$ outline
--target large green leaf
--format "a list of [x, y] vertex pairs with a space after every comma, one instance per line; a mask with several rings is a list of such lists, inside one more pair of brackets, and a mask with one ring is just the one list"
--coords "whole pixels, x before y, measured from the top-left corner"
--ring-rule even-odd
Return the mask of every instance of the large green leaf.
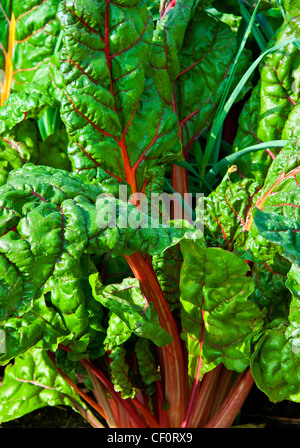
[[[70, 333], [66, 328], [59, 314], [52, 308], [47, 306], [43, 297], [34, 301], [32, 307], [26, 312], [20, 315], [12, 316], [2, 320], [0, 326], [5, 338], [5, 352], [0, 354], [0, 361], [1, 365], [5, 365], [12, 359], [24, 353], [31, 348], [37, 345], [42, 348], [54, 351], [57, 349], [59, 343], [66, 341], [66, 343], [71, 342], [73, 338], [69, 337]], [[83, 344], [79, 342], [76, 347], [79, 351], [85, 349], [87, 344], [83, 340]], [[1, 287], [6, 286], [1, 278]], [[22, 294], [16, 297], [21, 301]]]
[[[298, 137], [298, 128], [295, 124], [299, 114], [299, 87], [297, 82], [300, 59], [299, 49], [291, 43], [265, 56], [260, 66], [260, 79], [257, 85], [253, 90], [251, 96], [239, 117], [239, 128], [233, 145], [235, 151], [244, 149], [251, 145], [276, 139], [289, 139]], [[244, 176], [254, 178], [262, 185], [268, 169], [279, 150], [268, 148], [263, 152], [247, 155], [238, 160], [237, 165], [240, 171]], [[276, 36], [276, 41], [270, 41], [269, 46], [277, 45], [292, 38], [300, 38], [300, 23], [296, 8], [292, 7], [293, 3], [288, 2], [287, 5], [289, 13]]]
[[180, 299], [180, 291], [179, 286], [180, 276], [180, 272], [182, 261], [182, 256], [178, 245], [169, 248], [162, 253], [157, 254], [152, 257], [152, 262], [155, 273], [171, 310], [173, 310], [179, 307]]
[[260, 330], [263, 323], [263, 319], [258, 307], [248, 298], [254, 289], [252, 279], [246, 276], [250, 268], [242, 260], [232, 253], [219, 248], [204, 248], [199, 242], [185, 241], [181, 243], [184, 260], [182, 267], [180, 286], [181, 292], [183, 337], [186, 341], [189, 358], [189, 375], [191, 380], [198, 379], [221, 362], [228, 368], [241, 372], [249, 365], [252, 340]]
[[[252, 211], [249, 215], [246, 231], [241, 244], [251, 259], [251, 253], [255, 256], [262, 260], [268, 260], [272, 259], [275, 253], [279, 252], [287, 251], [285, 257], [294, 262], [293, 251], [297, 251], [297, 246], [293, 249], [293, 244], [291, 238], [294, 238], [294, 244], [297, 239], [297, 229], [299, 203], [299, 183], [298, 181], [300, 169], [299, 164], [299, 150], [296, 143], [291, 142], [283, 149], [273, 162], [265, 181], [263, 188], [260, 190], [252, 204]], [[281, 244], [283, 249], [279, 249]], [[290, 245], [288, 249], [287, 243]]]
[[[157, 87], [162, 98], [171, 105], [178, 117], [179, 129], [179, 135], [183, 145], [183, 153], [187, 158], [194, 143], [201, 134], [209, 128], [226, 85], [233, 60], [238, 50], [236, 37], [229, 26], [202, 11], [203, 3], [196, 0], [177, 0], [172, 8], [167, 8], [166, 12], [158, 22], [154, 33], [150, 59], [149, 72], [155, 81]], [[249, 52], [246, 56], [243, 52], [238, 64], [236, 75], [245, 71], [249, 62]], [[243, 93], [248, 89], [247, 85]]]
[[25, 89], [37, 73], [42, 74], [47, 68], [47, 63], [55, 51], [60, 31], [60, 27], [56, 16], [59, 0], [50, 0], [42, 2], [38, 0], [29, 0], [25, 2], [0, 0], [0, 67], [5, 73], [4, 85], [2, 87], [2, 97], [1, 106], [12, 91], [21, 91]]
[[60, 70], [64, 84], [62, 94], [61, 114], [71, 141], [68, 150], [74, 169], [80, 173], [84, 170], [84, 175], [93, 178], [103, 170], [114, 177], [117, 181], [127, 182], [133, 192], [142, 191], [151, 179], [151, 172], [156, 166], [179, 158], [180, 149], [177, 120], [170, 107], [161, 100], [152, 80], [144, 75], [152, 40], [153, 22], [145, 2], [140, 0], [111, 2], [74, 0], [60, 4], [58, 16], [63, 32], [63, 45]]
[[236, 241], [240, 234], [243, 234], [247, 224], [253, 201], [260, 189], [259, 185], [256, 181], [246, 178], [242, 180], [236, 172], [232, 174], [228, 173], [220, 184], [205, 200], [205, 206], [204, 219], [207, 245], [218, 247], [232, 251]]
[[6, 422], [23, 416], [31, 412], [46, 406], [69, 406], [76, 412], [84, 411], [89, 413], [88, 409], [74, 390], [58, 372], [55, 368], [44, 350], [37, 348], [27, 351], [25, 354], [15, 358], [14, 363], [7, 366], [5, 370], [5, 374], [3, 382], [0, 388], [0, 422]]
[[[85, 196], [86, 200], [95, 202], [99, 189], [95, 187], [85, 186], [75, 175], [51, 168], [28, 165], [18, 171], [11, 172], [7, 184], [1, 188], [1, 236], [0, 241], [2, 305], [1, 314], [1, 324], [5, 330], [12, 333], [12, 347], [8, 346], [7, 354], [9, 358], [20, 353], [37, 343], [38, 339], [51, 330], [51, 319], [56, 319], [60, 316], [63, 330], [59, 337], [69, 334], [76, 339], [82, 338], [82, 349], [96, 336], [89, 321], [97, 311], [91, 302], [91, 291], [87, 280], [89, 272], [87, 259], [82, 263], [88, 236], [84, 209], [76, 205], [76, 196], [81, 193], [81, 197]], [[45, 306], [39, 312], [37, 300], [45, 293], [50, 309]], [[47, 313], [53, 314], [58, 317], [46, 317]], [[53, 333], [57, 332], [53, 323]], [[94, 330], [99, 330], [93, 324]], [[57, 314], [52, 307], [56, 308]]]
[[[90, 275], [90, 281], [93, 291], [94, 298], [99, 301], [102, 305], [106, 307], [122, 321], [128, 329], [138, 336], [152, 340], [156, 345], [161, 346], [169, 344], [172, 340], [166, 331], [161, 328], [158, 319], [153, 303], [149, 303], [139, 288], [139, 282], [135, 279], [126, 279], [120, 284], [115, 284], [104, 286], [101, 282], [97, 273]], [[113, 342], [114, 334], [110, 334], [109, 340], [110, 344], [117, 345]], [[127, 328], [123, 334], [128, 334]], [[116, 335], [118, 342], [119, 340], [118, 333]]]
[[256, 346], [251, 361], [251, 370], [257, 385], [263, 392], [267, 394], [270, 400], [275, 402], [285, 400], [290, 400], [300, 402], [299, 388], [300, 380], [299, 370], [300, 364], [300, 339], [299, 310], [300, 288], [300, 275], [299, 268], [294, 264], [288, 274], [287, 285], [292, 295], [292, 299], [290, 305], [288, 319], [275, 319], [263, 333]]
[[110, 353], [110, 373], [112, 382], [114, 385], [114, 389], [118, 392], [120, 392], [123, 399], [132, 398], [136, 395], [136, 390], [133, 386], [131, 380], [128, 375], [129, 367], [125, 360], [126, 352], [124, 346], [120, 345], [114, 348]]

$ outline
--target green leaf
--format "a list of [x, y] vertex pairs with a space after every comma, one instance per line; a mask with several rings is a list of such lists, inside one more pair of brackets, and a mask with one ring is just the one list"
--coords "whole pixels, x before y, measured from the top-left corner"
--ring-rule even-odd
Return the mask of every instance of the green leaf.
[[133, 386], [131, 381], [128, 375], [129, 367], [125, 360], [126, 351], [124, 347], [121, 345], [114, 348], [110, 353], [110, 369], [111, 379], [114, 385], [115, 391], [120, 392], [123, 399], [134, 398], [136, 390]]
[[233, 174], [228, 173], [220, 184], [205, 200], [205, 209], [204, 218], [206, 239], [208, 246], [215, 246], [229, 250], [233, 250], [237, 239], [241, 234], [243, 235], [249, 216], [253, 200], [256, 196], [259, 190], [259, 184], [251, 179], [246, 179], [241, 180], [235, 171]]
[[[267, 176], [263, 187], [253, 202], [254, 212], [249, 217], [247, 228], [249, 232], [244, 241], [244, 247], [249, 249], [254, 255], [260, 251], [259, 259], [271, 259], [276, 252], [280, 253], [291, 261], [296, 261], [297, 255], [297, 235], [298, 221], [299, 195], [298, 174], [300, 170], [299, 166], [299, 151], [297, 147], [294, 143], [289, 143], [280, 153], [273, 162]], [[266, 247], [262, 255], [262, 246]]]
[[152, 257], [153, 268], [171, 310], [178, 308], [180, 303], [180, 292], [179, 288], [180, 274], [182, 260], [182, 256], [180, 251], [178, 245], [169, 248], [161, 254], [157, 254]]
[[141, 191], [149, 181], [148, 173], [158, 165], [179, 159], [180, 155], [180, 146], [178, 138], [178, 126], [175, 114], [160, 98], [152, 80], [145, 75], [152, 38], [153, 22], [145, 2], [138, 0], [134, 2], [130, 0], [104, 3], [105, 2], [88, 0], [84, 2], [72, 1], [60, 4], [58, 16], [63, 32], [63, 44], [60, 70], [63, 81], [61, 101], [61, 116], [67, 130], [70, 141], [68, 152], [75, 171], [85, 170], [85, 174], [91, 179], [98, 175], [101, 168], [118, 181], [128, 183], [132, 192]]
[[[299, 20], [295, 13], [293, 18], [284, 22], [277, 35], [274, 49], [269, 54], [265, 54], [263, 62], [260, 67], [260, 79], [239, 117], [239, 129], [233, 146], [236, 151], [241, 150], [251, 145], [277, 139], [292, 139], [298, 136], [297, 126], [294, 126], [298, 113], [299, 90], [297, 86], [297, 70], [299, 66], [300, 56], [297, 46], [297, 41], [291, 42], [291, 39], [300, 39]], [[278, 151], [268, 147], [265, 152], [258, 153], [254, 155], [248, 155], [237, 161], [238, 168], [244, 176], [254, 178], [262, 184], [271, 163]], [[282, 46], [284, 42], [288, 44]]]
[[113, 312], [109, 311], [109, 317], [108, 326], [106, 332], [106, 337], [104, 342], [108, 350], [114, 349], [116, 347], [123, 344], [125, 342], [130, 338], [133, 332], [119, 316]]
[[288, 305], [291, 296], [290, 292], [286, 286], [287, 276], [291, 266], [290, 262], [278, 254], [276, 254], [273, 259], [267, 261], [258, 261], [253, 264], [252, 271], [252, 276], [255, 288], [252, 295], [249, 297], [261, 308], [266, 307], [268, 310], [268, 320], [272, 320], [282, 316], [286, 317]]
[[50, 0], [46, 2], [40, 2], [37, 0], [29, 0], [25, 2], [12, 2], [2, 1], [0, 6], [0, 69], [5, 70], [5, 77], [2, 90], [1, 106], [11, 93], [11, 89], [14, 91], [22, 91], [27, 88], [38, 72], [39, 78], [47, 69], [47, 63], [55, 51], [60, 29], [56, 16], [59, 0]]
[[[299, 92], [293, 90], [293, 72], [299, 67], [300, 61], [300, 50], [291, 43], [267, 56], [264, 60], [264, 64], [261, 70], [260, 116], [261, 117], [257, 131], [257, 135], [260, 140], [266, 142], [269, 140], [274, 140], [280, 138], [285, 123], [294, 107], [299, 99]], [[278, 44], [294, 37], [300, 38], [300, 20], [296, 18], [292, 22], [285, 25], [277, 37], [276, 44]]]
[[[0, 353], [0, 361], [1, 365], [5, 365], [12, 359], [24, 353], [31, 348], [36, 346], [53, 351], [57, 349], [59, 343], [66, 341], [71, 342], [72, 338], [68, 339], [69, 333], [64, 325], [60, 316], [53, 308], [47, 307], [44, 297], [35, 300], [31, 308], [20, 316], [12, 316], [5, 319], [0, 326], [5, 335], [5, 353]], [[21, 299], [21, 294], [17, 298]], [[85, 348], [87, 344], [83, 344]]]
[[67, 155], [68, 139], [67, 135], [65, 130], [58, 130], [46, 138], [39, 146], [39, 155], [37, 163], [40, 165], [50, 166], [51, 167], [64, 170], [71, 171], [71, 164], [69, 159]]
[[12, 93], [0, 109], [0, 134], [9, 131], [17, 124], [26, 119], [38, 119], [47, 107], [52, 107], [57, 105], [56, 101], [50, 93], [45, 92], [37, 85], [31, 85], [27, 88], [31, 92], [23, 91], [16, 93]]
[[[149, 72], [154, 80], [162, 98], [170, 104], [178, 116], [179, 132], [183, 145], [183, 154], [187, 158], [193, 144], [202, 133], [208, 129], [214, 117], [217, 106], [228, 83], [229, 74], [233, 59], [238, 50], [236, 37], [228, 25], [202, 11], [197, 1], [182, 1], [177, 2], [159, 21], [154, 32], [153, 43], [151, 51]], [[237, 75], [243, 73], [248, 66], [249, 52], [247, 56], [243, 54], [237, 67]], [[235, 80], [229, 90], [236, 84]], [[218, 66], [217, 71], [211, 68]]]
[[300, 402], [299, 386], [300, 382], [299, 368], [300, 364], [300, 338], [299, 311], [300, 289], [300, 275], [299, 268], [293, 264], [288, 274], [288, 279], [286, 284], [292, 295], [292, 299], [290, 305], [288, 318], [284, 320], [282, 318], [275, 320], [266, 328], [258, 342], [251, 360], [251, 370], [256, 383], [261, 390], [268, 395], [270, 400], [276, 402], [284, 400], [288, 400]]
[[151, 350], [151, 345], [149, 340], [141, 338], [139, 338], [135, 345], [135, 351], [137, 358], [138, 365], [140, 374], [143, 381], [146, 386], [149, 386], [156, 382], [160, 380], [160, 375], [159, 375], [157, 363]]
[[241, 372], [246, 368], [250, 361], [252, 340], [256, 337], [262, 326], [263, 320], [258, 307], [252, 302], [248, 298], [254, 289], [252, 279], [246, 276], [250, 268], [234, 254], [219, 248], [204, 248], [199, 242], [183, 241], [181, 245], [184, 259], [182, 267], [180, 283], [181, 294], [183, 338], [186, 342], [189, 356], [189, 375], [191, 380], [199, 379], [207, 372], [222, 362], [227, 368]]
[[171, 342], [171, 338], [160, 326], [153, 304], [148, 302], [146, 298], [142, 293], [139, 287], [139, 282], [135, 279], [126, 279], [120, 284], [115, 284], [103, 286], [97, 273], [90, 275], [90, 283], [92, 287], [94, 298], [120, 318], [132, 332], [138, 336], [152, 340], [156, 345], [161, 346], [167, 345]]
[[[88, 280], [88, 276], [94, 269], [88, 265], [87, 257], [84, 253], [89, 237], [89, 231], [85, 221], [89, 215], [87, 210], [76, 204], [76, 197], [84, 198], [94, 207], [99, 188], [86, 185], [73, 174], [47, 167], [27, 165], [23, 168], [11, 172], [6, 185], [2, 187], [0, 192], [1, 202], [0, 222], [1, 232], [0, 244], [1, 286], [3, 297], [1, 316], [2, 325], [12, 333], [12, 347], [8, 349], [6, 356], [11, 357], [37, 343], [47, 329], [50, 317], [46, 318], [47, 312], [59, 316], [62, 320], [63, 332], [59, 336], [70, 334], [70, 338], [81, 342], [77, 347], [80, 351], [98, 338], [98, 354], [103, 346], [103, 336], [96, 333], [102, 329], [94, 321], [96, 314], [98, 320], [102, 313], [96, 301], [94, 305]], [[45, 293], [49, 309], [37, 311], [38, 299]], [[33, 318], [32, 313], [42, 316]], [[27, 324], [32, 319], [32, 325]]]
[[58, 372], [55, 368], [44, 350], [38, 348], [27, 351], [25, 354], [15, 358], [14, 363], [7, 366], [5, 370], [4, 380], [0, 389], [0, 423], [19, 418], [29, 413], [47, 406], [69, 406], [75, 411], [80, 413], [79, 409], [88, 411], [87, 407], [81, 400], [79, 396]]
[[110, 195], [102, 195], [98, 197], [96, 204], [97, 212], [97, 223], [99, 231], [95, 238], [90, 238], [90, 243], [87, 249], [89, 252], [98, 253], [105, 252], [109, 250], [115, 255], [131, 255], [137, 251], [146, 252], [152, 255], [163, 253], [168, 248], [174, 246], [184, 238], [192, 234], [194, 229], [188, 222], [179, 220], [171, 221], [167, 218], [166, 222], [161, 222], [150, 214], [148, 201], [140, 205], [141, 210], [133, 204], [119, 199], [116, 199]]
[[1, 151], [0, 155], [1, 159], [1, 185], [5, 183], [10, 170], [22, 167], [24, 163], [30, 162], [34, 163], [37, 161], [39, 152], [39, 145], [36, 126], [29, 120], [24, 120], [9, 131], [2, 134], [0, 138], [0, 147]]

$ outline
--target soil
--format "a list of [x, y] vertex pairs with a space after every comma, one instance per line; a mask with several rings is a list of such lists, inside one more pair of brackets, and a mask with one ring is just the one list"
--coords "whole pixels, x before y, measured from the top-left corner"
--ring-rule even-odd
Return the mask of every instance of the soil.
[[47, 407], [37, 410], [18, 419], [8, 422], [0, 424], [0, 428], [70, 428], [92, 428], [90, 424], [79, 414], [74, 411], [68, 407], [53, 407], [47, 406]]
[[[235, 423], [236, 426], [245, 426], [255, 428], [278, 429], [300, 428], [300, 404], [288, 401], [277, 403], [271, 403], [265, 395], [254, 385], [245, 402], [240, 414]], [[62, 407], [46, 407], [28, 414], [23, 417], [10, 422], [3, 423], [0, 428], [80, 428], [78, 429], [91, 428], [91, 425], [87, 422], [78, 414], [70, 408], [61, 406]]]

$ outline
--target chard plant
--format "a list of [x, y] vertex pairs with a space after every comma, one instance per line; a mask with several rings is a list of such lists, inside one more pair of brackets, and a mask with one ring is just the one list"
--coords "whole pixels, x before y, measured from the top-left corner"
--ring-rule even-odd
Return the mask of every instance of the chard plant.
[[[0, 423], [12, 420], [45, 406], [65, 405], [80, 413], [96, 428], [227, 428], [233, 425], [254, 383], [274, 402], [285, 400], [300, 401], [300, 321], [299, 310], [300, 290], [300, 217], [299, 111], [300, 73], [300, 0], [246, 2], [210, 0], [35, 0], [0, 0], [0, 339], [0, 363], [6, 370], [0, 392]], [[153, 208], [153, 198], [173, 198], [169, 210], [161, 200]], [[203, 193], [206, 199], [195, 201], [191, 194]]]

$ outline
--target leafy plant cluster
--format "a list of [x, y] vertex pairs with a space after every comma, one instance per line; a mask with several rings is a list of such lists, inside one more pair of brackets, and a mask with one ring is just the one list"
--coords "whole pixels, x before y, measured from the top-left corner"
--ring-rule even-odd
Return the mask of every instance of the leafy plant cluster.
[[[300, 25], [300, 0], [269, 1], [157, 0], [0, 0], [0, 68], [5, 75], [0, 80], [0, 333], [0, 363], [6, 370], [0, 393], [0, 423], [11, 420], [44, 406], [68, 405], [81, 414], [95, 427], [231, 427], [254, 382], [273, 401], [300, 401], [300, 256], [300, 164], [299, 159]], [[205, 193], [204, 214], [200, 204], [178, 202], [189, 214], [182, 226], [163, 226], [159, 219], [155, 223], [139, 206], [139, 194], [184, 193]], [[150, 226], [124, 227], [120, 223], [131, 213]], [[194, 224], [204, 219], [204, 235], [186, 239]], [[128, 187], [129, 201], [118, 196], [120, 185]], [[117, 198], [117, 214], [112, 223], [112, 196]]]

